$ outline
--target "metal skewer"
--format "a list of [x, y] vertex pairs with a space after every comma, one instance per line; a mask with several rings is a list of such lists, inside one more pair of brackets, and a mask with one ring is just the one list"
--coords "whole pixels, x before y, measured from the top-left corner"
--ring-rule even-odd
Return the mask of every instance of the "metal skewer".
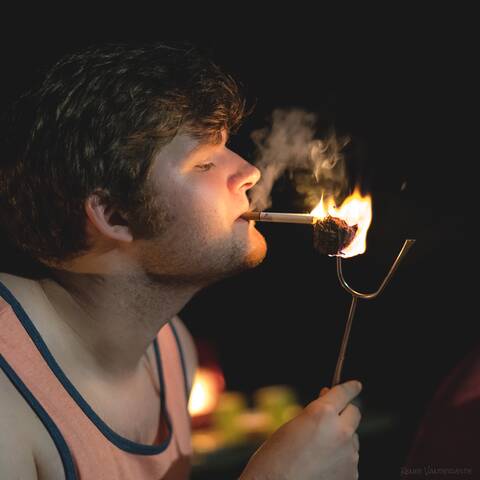
[[349, 286], [344, 279], [342, 269], [342, 257], [337, 256], [337, 276], [343, 288], [352, 295], [352, 300], [345, 329], [341, 344], [338, 358], [332, 381], [332, 386], [339, 384], [350, 334], [351, 329], [358, 299], [363, 299], [368, 300], [376, 298], [384, 289], [397, 269], [401, 261], [405, 256], [413, 245], [415, 241], [414, 239], [406, 239], [397, 257], [377, 291], [370, 293], [360, 293]]

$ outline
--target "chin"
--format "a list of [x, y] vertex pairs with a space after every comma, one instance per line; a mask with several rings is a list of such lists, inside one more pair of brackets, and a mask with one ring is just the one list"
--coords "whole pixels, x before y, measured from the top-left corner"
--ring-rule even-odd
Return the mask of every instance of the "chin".
[[245, 259], [246, 268], [253, 268], [260, 264], [265, 258], [267, 251], [267, 245], [265, 239], [262, 234], [255, 229], [254, 232], [254, 237], [251, 242], [250, 247]]
[[256, 229], [252, 236], [251, 234], [247, 242], [236, 243], [235, 247], [228, 252], [225, 256], [219, 255], [217, 250], [216, 261], [209, 265], [212, 280], [217, 281], [236, 275], [259, 265], [264, 260], [267, 251], [267, 247], [265, 239]]
[[259, 231], [252, 228], [248, 234], [243, 233], [217, 243], [213, 243], [197, 240], [194, 247], [184, 249], [178, 257], [165, 255], [164, 251], [159, 252], [160, 248], [156, 246], [149, 248], [149, 255], [143, 255], [141, 264], [144, 270], [155, 283], [188, 284], [203, 287], [222, 279], [253, 268], [260, 264], [266, 256], [267, 248], [265, 239]]

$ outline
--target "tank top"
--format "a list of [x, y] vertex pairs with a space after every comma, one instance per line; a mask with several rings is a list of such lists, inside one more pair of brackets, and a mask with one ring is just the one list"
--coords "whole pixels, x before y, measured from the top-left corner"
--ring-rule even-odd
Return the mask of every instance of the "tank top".
[[[188, 413], [188, 391], [184, 358], [179, 338], [172, 322], [163, 325], [153, 343], [160, 386], [159, 399], [161, 406], [160, 423], [155, 444], [143, 444], [132, 441], [114, 432], [95, 412], [70, 381], [53, 356], [30, 318], [17, 300], [4, 284], [0, 281], [0, 367], [43, 424], [58, 450], [67, 480], [155, 480], [164, 479], [169, 480], [188, 479], [190, 471], [191, 442], [190, 419]], [[125, 412], [131, 416], [135, 412]]]

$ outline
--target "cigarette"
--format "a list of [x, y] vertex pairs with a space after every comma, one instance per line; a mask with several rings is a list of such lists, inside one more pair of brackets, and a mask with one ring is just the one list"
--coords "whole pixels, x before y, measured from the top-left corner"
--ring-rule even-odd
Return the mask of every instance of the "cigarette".
[[263, 212], [255, 212], [252, 211], [244, 213], [241, 217], [246, 220], [250, 220], [267, 222], [284, 223], [307, 224], [313, 225], [317, 223], [318, 218], [309, 214], [287, 213]]
[[330, 255], [339, 255], [353, 240], [356, 234], [358, 225], [350, 226], [343, 220], [329, 215], [325, 218], [321, 218], [308, 214], [286, 213], [262, 212], [254, 212], [250, 211], [245, 213], [241, 217], [248, 220], [283, 223], [307, 224], [312, 225], [314, 230], [313, 239], [314, 246], [319, 253]]

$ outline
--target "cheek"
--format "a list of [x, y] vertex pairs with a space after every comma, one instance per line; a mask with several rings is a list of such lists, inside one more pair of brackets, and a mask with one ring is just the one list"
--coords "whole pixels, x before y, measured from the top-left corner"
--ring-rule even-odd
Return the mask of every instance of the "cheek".
[[182, 174], [165, 176], [162, 178], [161, 187], [166, 194], [172, 211], [177, 219], [176, 235], [200, 235], [216, 235], [231, 228], [233, 211], [224, 174], [219, 170], [218, 172], [194, 173], [183, 175]]
[[183, 190], [184, 194], [179, 200], [181, 209], [185, 212], [189, 211], [194, 216], [206, 221], [210, 218], [214, 218], [218, 221], [222, 218], [227, 218], [229, 209], [228, 200], [225, 184], [219, 180], [212, 178], [207, 181], [193, 185]]

